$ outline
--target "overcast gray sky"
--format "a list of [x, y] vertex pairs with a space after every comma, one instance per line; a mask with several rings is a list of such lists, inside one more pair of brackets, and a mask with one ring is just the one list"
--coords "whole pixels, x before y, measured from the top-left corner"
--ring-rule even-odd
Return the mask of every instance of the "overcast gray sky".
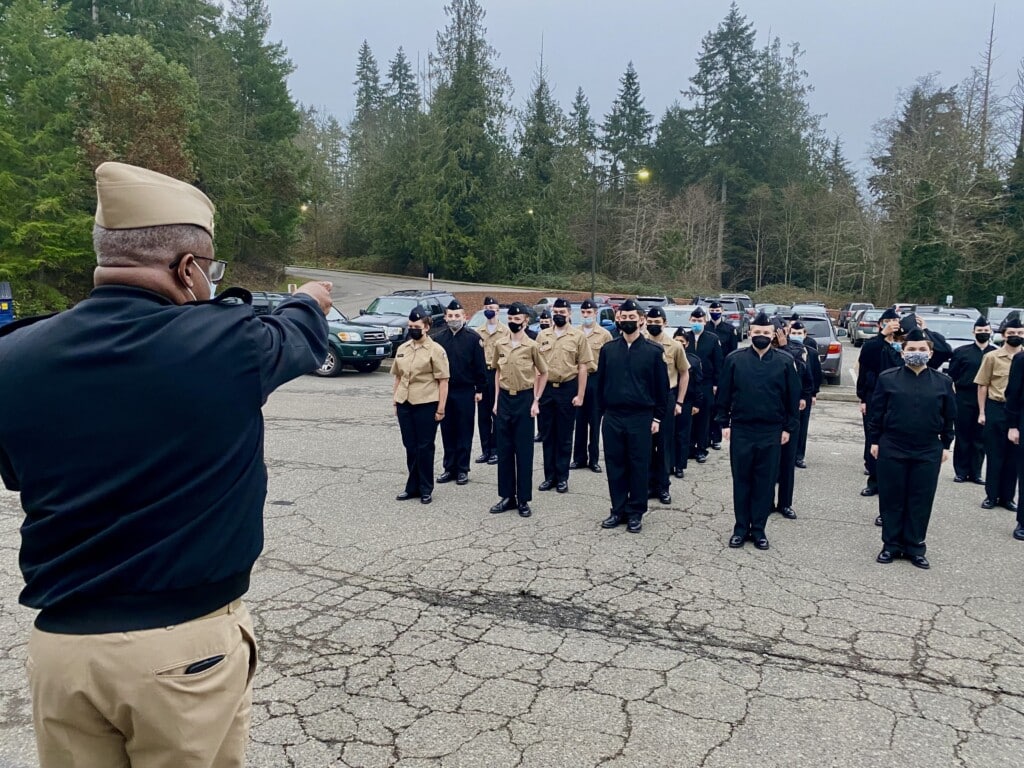
[[[806, 52], [803, 62], [813, 88], [811, 108], [827, 115], [822, 124], [830, 134], [842, 137], [848, 157], [860, 170], [865, 167], [873, 124], [896, 109], [898, 92], [922, 75], [936, 72], [944, 84], [959, 83], [980, 60], [988, 35], [992, 5], [982, 0], [746, 0], [738, 5], [757, 30], [759, 47], [777, 35], [785, 44], [797, 41]], [[729, 0], [483, 0], [489, 37], [515, 84], [514, 105], [524, 104], [543, 44], [545, 64], [557, 98], [567, 109], [578, 85], [585, 88], [597, 120], [609, 110], [628, 60], [635, 62], [647, 107], [658, 117], [688, 84], [703, 35], [717, 25], [728, 13]], [[353, 82], [358, 46], [367, 39], [384, 73], [389, 59], [401, 44], [412, 60], [425, 59], [446, 19], [443, 0], [268, 0], [273, 20], [271, 37], [284, 43], [297, 69], [290, 79], [293, 96], [304, 103], [324, 107], [346, 123], [353, 113]], [[996, 5], [996, 59], [994, 71], [998, 92], [1007, 94], [1017, 80], [1017, 68], [1024, 54], [1024, 1], [1002, 0]]]

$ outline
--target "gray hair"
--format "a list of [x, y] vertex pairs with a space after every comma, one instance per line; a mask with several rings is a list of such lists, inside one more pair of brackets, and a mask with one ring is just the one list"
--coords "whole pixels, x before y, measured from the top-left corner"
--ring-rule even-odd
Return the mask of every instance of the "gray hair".
[[213, 244], [211, 236], [205, 229], [192, 225], [171, 225], [126, 229], [109, 229], [95, 224], [93, 230], [93, 243], [98, 266], [109, 267], [159, 267], [168, 265], [181, 255], [188, 253], [198, 256], [213, 257]]

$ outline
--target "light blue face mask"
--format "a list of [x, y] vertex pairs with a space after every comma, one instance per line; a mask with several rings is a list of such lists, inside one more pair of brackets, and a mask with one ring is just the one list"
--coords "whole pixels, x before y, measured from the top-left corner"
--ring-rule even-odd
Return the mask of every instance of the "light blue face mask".
[[796, 336], [792, 335], [788, 338], [794, 343], [802, 345], [804, 344], [804, 336]]
[[584, 326], [590, 327], [594, 325], [597, 319], [593, 317], [585, 317], [581, 319]]
[[890, 342], [891, 345], [895, 350], [900, 351], [902, 350], [902, 344], [901, 342], [893, 341], [895, 342]]
[[704, 324], [699, 322], [691, 323], [691, 330], [695, 333], [701, 333], [704, 329]]

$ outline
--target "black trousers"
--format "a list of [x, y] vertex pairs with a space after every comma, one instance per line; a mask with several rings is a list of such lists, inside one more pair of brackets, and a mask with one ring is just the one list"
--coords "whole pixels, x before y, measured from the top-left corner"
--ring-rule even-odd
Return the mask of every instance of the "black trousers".
[[883, 438], [879, 446], [878, 475], [878, 491], [879, 513], [882, 519], [882, 538], [884, 548], [890, 552], [911, 555], [924, 555], [926, 550], [925, 540], [941, 466], [942, 446], [937, 441], [934, 450], [926, 450], [917, 455], [911, 455], [896, 448]]
[[670, 487], [670, 474], [674, 466], [675, 444], [675, 424], [676, 418], [674, 414], [677, 394], [677, 388], [670, 388], [666, 405], [666, 411], [657, 434], [651, 436], [652, 442], [652, 453], [650, 464], [648, 487], [650, 493], [658, 493], [667, 492]]
[[735, 522], [734, 535], [756, 537], [764, 536], [766, 522], [771, 511], [775, 485], [780, 467], [781, 441], [781, 428], [770, 430], [754, 430], [734, 424], [731, 431], [730, 448], [730, 461], [732, 473]]
[[573, 457], [578, 466], [593, 465], [599, 463], [600, 427], [601, 420], [597, 400], [597, 375], [588, 376], [584, 403], [577, 411], [576, 415]]
[[401, 402], [397, 407], [398, 420], [405, 449], [408, 474], [405, 490], [408, 494], [421, 496], [432, 494], [434, 483], [434, 470], [435, 446], [438, 422], [434, 419], [438, 403], [433, 402], [416, 405]]
[[778, 480], [778, 500], [775, 506], [779, 509], [787, 507], [792, 507], [795, 487], [795, 465], [798, 447], [796, 437], [791, 435], [789, 441], [780, 447], [780, 454]]
[[868, 435], [868, 424], [870, 412], [865, 414], [862, 418], [864, 433], [864, 452], [863, 452], [865, 467], [868, 473], [867, 487], [877, 488], [877, 462], [870, 452], [871, 444]]
[[568, 481], [570, 460], [573, 448], [572, 444], [574, 428], [577, 414], [571, 400], [577, 395], [578, 382], [574, 379], [557, 385], [548, 382], [542, 395], [539, 406], [540, 430], [543, 447], [543, 465], [545, 479], [554, 482]]
[[712, 385], [702, 383], [700, 387], [705, 405], [697, 415], [693, 417], [692, 434], [692, 444], [696, 454], [706, 453], [710, 443], [710, 433], [712, 421], [712, 411], [714, 410], [715, 396]]
[[1007, 439], [1008, 424], [1004, 403], [999, 403], [989, 399], [986, 403], [985, 411], [984, 440], [985, 452], [988, 464], [985, 481], [986, 497], [999, 501], [1013, 501], [1016, 495], [1017, 477], [1018, 447]]
[[528, 503], [532, 498], [532, 476], [534, 452], [533, 432], [535, 419], [529, 414], [533, 401], [533, 388], [522, 391], [513, 396], [506, 390], [500, 391], [496, 424], [496, 436], [498, 463], [498, 491], [501, 498], [516, 498], [519, 503]]
[[602, 429], [606, 467], [611, 503], [611, 514], [621, 519], [639, 520], [647, 510], [649, 465], [651, 460], [651, 427], [653, 419], [653, 411], [622, 412], [608, 411], [604, 414]]
[[804, 410], [800, 414], [800, 427], [799, 434], [796, 438], [796, 460], [805, 460], [807, 443], [812, 406], [811, 402], [808, 401]]
[[474, 429], [475, 393], [472, 387], [449, 388], [445, 411], [446, 415], [440, 424], [443, 448], [443, 470], [457, 474], [470, 472], [470, 458]]
[[482, 395], [482, 399], [477, 408], [478, 418], [478, 429], [482, 455], [489, 456], [496, 455], [495, 420], [493, 409], [495, 402], [495, 371], [489, 368], [486, 373], [486, 382]]
[[709, 443], [721, 443], [723, 438], [721, 426], [718, 423], [713, 417], [713, 413], [710, 411], [708, 415], [709, 419]]
[[[1018, 480], [1020, 487], [1024, 487], [1024, 451], [1018, 450], [1017, 453], [1017, 462]], [[1024, 528], [1024, 504], [1019, 504], [1017, 512], [1017, 525]]]
[[953, 447], [953, 463], [955, 475], [969, 479], [981, 479], [985, 452], [984, 429], [978, 422], [979, 410], [975, 393], [966, 391], [963, 396], [957, 396], [957, 414], [955, 422], [955, 439]]
[[686, 469], [688, 465], [688, 459], [690, 450], [693, 419], [692, 411], [693, 403], [687, 403], [683, 405], [681, 414], [675, 418], [674, 469]]

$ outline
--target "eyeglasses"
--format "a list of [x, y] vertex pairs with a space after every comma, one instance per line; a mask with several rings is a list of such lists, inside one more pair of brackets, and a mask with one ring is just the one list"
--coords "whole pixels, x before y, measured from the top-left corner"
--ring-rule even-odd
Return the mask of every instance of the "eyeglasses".
[[[217, 284], [223, 279], [227, 265], [226, 261], [191, 254], [196, 260], [204, 260], [210, 262], [208, 274], [211, 283]], [[172, 270], [177, 269], [181, 262], [188, 254], [182, 254], [172, 262], [168, 267]]]

